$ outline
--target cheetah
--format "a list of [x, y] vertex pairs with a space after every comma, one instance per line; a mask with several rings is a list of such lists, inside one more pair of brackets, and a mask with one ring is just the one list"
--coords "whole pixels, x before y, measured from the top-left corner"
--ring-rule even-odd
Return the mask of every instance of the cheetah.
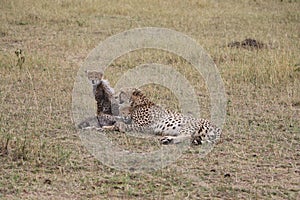
[[87, 71], [87, 75], [88, 79], [92, 84], [93, 88], [93, 92], [97, 105], [97, 110], [96, 117], [98, 121], [100, 127], [113, 125], [116, 121], [116, 116], [120, 115], [119, 114], [119, 109], [118, 104], [114, 97], [114, 90], [110, 85], [108, 81], [103, 79], [103, 74], [102, 72], [94, 71]]
[[154, 103], [148, 98], [145, 96], [141, 90], [134, 88], [130, 88], [123, 90], [119, 93], [120, 105], [120, 114], [125, 116], [129, 115], [132, 121], [131, 124], [126, 124], [121, 122], [117, 122], [113, 125], [115, 129], [121, 132], [134, 131], [162, 136], [160, 140], [161, 144], [175, 144], [190, 140], [191, 144], [198, 145], [202, 144], [206, 142], [211, 143], [215, 143], [221, 138], [221, 130], [207, 120], [203, 119], [199, 119], [184, 115], [164, 108]]
[[19, 68], [22, 68], [22, 66], [25, 61], [25, 55], [23, 50], [19, 49], [18, 48], [15, 52], [15, 53], [18, 58], [18, 60], [16, 66], [19, 66]]
[[94, 71], [87, 71], [87, 75], [88, 79], [92, 83], [93, 87], [93, 92], [95, 99], [97, 103], [97, 115], [106, 114], [117, 116], [119, 113], [118, 105], [114, 98], [114, 90], [110, 85], [108, 81], [103, 79], [103, 74], [102, 72]]

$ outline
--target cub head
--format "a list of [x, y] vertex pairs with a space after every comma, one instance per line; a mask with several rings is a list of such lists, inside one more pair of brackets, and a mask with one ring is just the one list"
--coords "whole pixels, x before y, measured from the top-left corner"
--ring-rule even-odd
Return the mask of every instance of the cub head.
[[86, 72], [87, 74], [88, 80], [90, 80], [92, 84], [92, 85], [96, 85], [100, 83], [103, 77], [103, 73], [98, 71], [91, 71], [87, 70]]
[[21, 49], [17, 49], [15, 52], [15, 53], [19, 58], [23, 53], [23, 51]]

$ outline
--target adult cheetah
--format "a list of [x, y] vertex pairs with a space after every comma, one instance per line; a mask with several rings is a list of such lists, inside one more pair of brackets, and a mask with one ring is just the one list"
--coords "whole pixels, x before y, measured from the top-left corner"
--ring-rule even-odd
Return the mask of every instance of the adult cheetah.
[[190, 140], [192, 144], [198, 145], [206, 142], [213, 143], [219, 140], [221, 133], [221, 129], [218, 128], [205, 119], [199, 119], [184, 115], [161, 107], [162, 106], [157, 105], [144, 95], [141, 90], [134, 88], [130, 88], [123, 90], [119, 93], [120, 113], [123, 116], [129, 116], [132, 120], [131, 124], [126, 124], [122, 122], [118, 122], [114, 125], [115, 129], [121, 132], [136, 131], [143, 133], [147, 133], [164, 136], [159, 140], [163, 144], [173, 144], [180, 143], [186, 140]]

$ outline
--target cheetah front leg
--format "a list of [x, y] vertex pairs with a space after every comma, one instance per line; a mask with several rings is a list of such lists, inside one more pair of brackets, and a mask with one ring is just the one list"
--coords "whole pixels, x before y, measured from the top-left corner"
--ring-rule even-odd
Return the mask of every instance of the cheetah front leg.
[[170, 144], [176, 144], [181, 143], [187, 140], [191, 140], [192, 136], [191, 138], [191, 135], [189, 135], [183, 134], [185, 135], [171, 136], [165, 136], [160, 139], [161, 144], [167, 145]]
[[102, 129], [106, 131], [114, 131], [115, 130], [115, 126], [113, 125], [111, 126], [103, 126]]
[[149, 134], [154, 134], [154, 132], [153, 128], [145, 126], [143, 126], [143, 127], [137, 124], [133, 123], [128, 124], [121, 121], [117, 121], [114, 125], [114, 130], [116, 130], [120, 132], [137, 132]]
[[102, 128], [107, 131], [114, 131], [125, 132], [127, 128], [126, 129], [126, 124], [131, 124], [132, 122], [131, 118], [122, 117], [118, 116], [110, 116], [114, 118], [115, 124], [113, 125], [103, 125]]
[[101, 127], [105, 130], [112, 131], [117, 131], [122, 132], [124, 133], [128, 131], [128, 132], [131, 131], [138, 129], [138, 127], [134, 126], [131, 124], [125, 124], [124, 122], [118, 121], [113, 125], [111, 126], [105, 126]]
[[193, 137], [195, 130], [195, 129], [189, 126], [185, 126], [178, 132], [180, 133], [176, 136], [172, 136], [168, 135], [161, 138], [160, 140], [161, 144], [167, 145], [168, 144], [176, 144], [181, 143], [187, 140], [191, 141], [191, 143], [193, 143], [194, 137]]
[[120, 121], [118, 121], [113, 125], [106, 125], [102, 127], [105, 131], [114, 131], [125, 132], [126, 128], [125, 129], [126, 124]]

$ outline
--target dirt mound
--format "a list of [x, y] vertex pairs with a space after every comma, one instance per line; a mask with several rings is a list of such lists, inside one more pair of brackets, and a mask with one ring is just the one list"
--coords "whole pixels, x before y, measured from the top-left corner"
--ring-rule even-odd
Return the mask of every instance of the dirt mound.
[[240, 48], [251, 49], [260, 49], [266, 47], [266, 45], [265, 44], [254, 39], [248, 38], [240, 42], [238, 41], [234, 41], [228, 44], [227, 46], [230, 47]]

